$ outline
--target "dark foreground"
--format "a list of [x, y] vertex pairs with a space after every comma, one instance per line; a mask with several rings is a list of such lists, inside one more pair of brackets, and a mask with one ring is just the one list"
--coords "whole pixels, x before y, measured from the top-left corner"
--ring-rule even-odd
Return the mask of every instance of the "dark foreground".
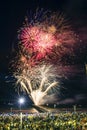
[[2, 114], [0, 116], [0, 130], [87, 130], [87, 112], [63, 112], [55, 113], [51, 112], [50, 114], [50, 112], [29, 114], [22, 114], [21, 112], [17, 114], [8, 113]]

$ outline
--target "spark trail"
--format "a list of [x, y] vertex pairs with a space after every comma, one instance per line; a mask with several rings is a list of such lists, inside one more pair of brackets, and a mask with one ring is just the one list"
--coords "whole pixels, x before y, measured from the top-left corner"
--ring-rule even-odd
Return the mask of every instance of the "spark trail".
[[36, 68], [34, 69], [33, 67], [33, 71], [35, 71], [36, 75], [32, 76], [34, 75], [31, 75], [26, 71], [27, 74], [23, 74], [23, 73], [19, 75], [15, 74], [15, 78], [17, 79], [17, 84], [20, 84], [21, 85], [21, 89], [24, 91], [26, 91], [30, 98], [31, 98], [35, 105], [39, 105], [43, 104], [42, 100], [44, 97], [45, 96], [50, 92], [51, 89], [53, 92], [58, 90], [59, 82], [58, 83], [57, 79], [59, 76], [55, 73], [56, 71], [52, 66], [44, 65], [40, 67], [39, 65], [36, 70]]
[[76, 42], [77, 39], [74, 33], [71, 28], [67, 23], [67, 20], [65, 20], [64, 15], [59, 13], [49, 11], [45, 12], [42, 11], [44, 10], [38, 11], [37, 9], [37, 12], [30, 18], [31, 17], [26, 17], [24, 25], [20, 29], [18, 32], [18, 37], [19, 45], [18, 43], [19, 53], [17, 53], [17, 57], [15, 61], [14, 59], [13, 65], [16, 70], [14, 73], [14, 75], [17, 80], [17, 84], [20, 84], [22, 90], [27, 92], [27, 93], [36, 105], [44, 104], [44, 97], [45, 97], [55, 90], [57, 90], [58, 89], [57, 93], [59, 91], [59, 83], [58, 79], [59, 77], [57, 68], [53, 66], [54, 64], [57, 65], [61, 60], [65, 56], [70, 54], [71, 57], [73, 53], [73, 47]]
[[[22, 48], [22, 50], [27, 51], [25, 52], [29, 53], [31, 49], [34, 55], [35, 54], [36, 60], [44, 58], [51, 53], [54, 47], [60, 47], [64, 48], [63, 50], [62, 48], [63, 52], [65, 48], [65, 45], [65, 44], [70, 45], [72, 47], [76, 41], [77, 40], [76, 36], [72, 30], [66, 19], [64, 15], [56, 12], [49, 12], [51, 11], [43, 12], [37, 11], [32, 20], [30, 21], [29, 19], [31, 18], [27, 18], [23, 27], [21, 28], [20, 29], [18, 35], [18, 40], [20, 41]], [[37, 16], [41, 15], [40, 16], [40, 17]], [[42, 17], [42, 21], [41, 19]], [[64, 43], [64, 47], [63, 45]]]

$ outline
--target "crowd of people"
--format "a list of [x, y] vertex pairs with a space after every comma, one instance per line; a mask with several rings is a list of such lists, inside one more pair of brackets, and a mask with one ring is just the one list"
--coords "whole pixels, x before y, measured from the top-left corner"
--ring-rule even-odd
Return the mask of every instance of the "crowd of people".
[[27, 114], [29, 113], [25, 114], [22, 113], [22, 118], [19, 112], [19, 114], [6, 113], [8, 114], [1, 114], [0, 117], [0, 130], [87, 130], [87, 113], [85, 112], [61, 112], [59, 113], [43, 113]]

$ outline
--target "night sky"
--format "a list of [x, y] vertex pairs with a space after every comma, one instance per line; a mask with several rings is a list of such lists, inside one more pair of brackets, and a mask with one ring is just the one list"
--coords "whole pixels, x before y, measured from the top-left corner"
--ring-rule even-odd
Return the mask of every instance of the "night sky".
[[[82, 103], [86, 104], [87, 94], [87, 82], [85, 70], [85, 64], [87, 61], [87, 36], [87, 0], [39, 0], [27, 0], [29, 1], [24, 0], [22, 1], [20, 0], [16, 2], [15, 0], [13, 1], [1, 1], [0, 4], [0, 37], [1, 35], [0, 42], [0, 105], [8, 103], [16, 103], [19, 96], [18, 95], [15, 91], [13, 80], [12, 76], [11, 78], [11, 73], [9, 68], [9, 64], [13, 55], [13, 49], [17, 41], [17, 33], [18, 29], [23, 25], [24, 19], [27, 14], [27, 12], [31, 10], [36, 10], [39, 6], [39, 8], [43, 8], [47, 10], [64, 12], [68, 18], [73, 27], [75, 31], [79, 36], [79, 37], [82, 42], [77, 44], [76, 45], [75, 50], [76, 52], [74, 60], [71, 62], [67, 61], [66, 65], [65, 65], [61, 68], [62, 72], [60, 73], [64, 73], [67, 77], [67, 79], [63, 80], [62, 86], [60, 91], [61, 91], [60, 97], [61, 99], [60, 103], [75, 103], [82, 104]], [[11, 82], [9, 83], [8, 84], [6, 77], [8, 76]], [[30, 101], [27, 103], [31, 103]], [[25, 93], [24, 96], [26, 95]]]

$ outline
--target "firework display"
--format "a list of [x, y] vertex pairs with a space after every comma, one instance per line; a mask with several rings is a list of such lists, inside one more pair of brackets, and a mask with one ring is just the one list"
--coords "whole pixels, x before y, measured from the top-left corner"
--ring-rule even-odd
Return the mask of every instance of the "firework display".
[[[39, 21], [38, 18], [40, 12], [37, 12], [34, 17], [36, 17], [31, 20], [32, 22], [31, 24], [30, 20], [28, 23], [28, 18], [23, 26], [20, 30], [18, 34], [18, 38], [21, 44], [23, 50], [28, 52], [29, 53], [31, 49], [31, 51], [36, 54], [35, 55], [37, 59], [42, 59], [44, 56], [44, 58], [53, 51], [53, 47], [61, 46], [62, 43], [62, 48], [67, 48], [65, 45], [66, 43], [69, 46], [74, 46], [72, 45], [76, 42], [77, 38], [76, 36], [69, 25], [68, 26], [66, 19], [65, 21], [64, 16], [63, 14], [53, 13], [48, 11], [48, 12], [42, 13], [42, 16], [40, 13], [40, 20], [41, 18], [43, 19]], [[64, 53], [64, 49], [63, 50]]]
[[58, 76], [55, 71], [57, 71], [53, 69], [52, 66], [51, 66], [41, 65], [43, 66], [38, 66], [26, 69], [25, 68], [21, 74], [19, 74], [19, 72], [15, 74], [15, 76], [17, 79], [17, 84], [20, 84], [21, 85], [21, 89], [25, 91], [29, 94], [30, 97], [33, 101], [35, 105], [40, 105], [40, 102], [42, 105], [45, 101], [42, 100], [44, 96], [46, 96], [49, 91], [50, 90], [51, 90], [50, 93], [52, 92], [56, 92], [54, 91], [59, 90], [57, 88], [59, 84], [59, 82], [57, 80]]
[[59, 85], [58, 77], [59, 78], [60, 77], [57, 72], [58, 72], [56, 67], [53, 66], [53, 63], [57, 64], [62, 58], [60, 57], [63, 57], [68, 54], [72, 54], [73, 52], [73, 46], [75, 43], [77, 39], [77, 38], [69, 25], [68, 25], [66, 20], [65, 19], [63, 14], [57, 13], [53, 13], [50, 11], [43, 12], [43, 10], [39, 11], [37, 10], [35, 14], [30, 18], [30, 17], [26, 17], [25, 22], [23, 26], [18, 32], [19, 48], [19, 52], [17, 55], [16, 70], [17, 70], [14, 74], [14, 75], [17, 80], [17, 84], [20, 84], [22, 90], [26, 91], [30, 97], [36, 105], [40, 105], [44, 103], [43, 99], [52, 89], [56, 88], [56, 91]]

